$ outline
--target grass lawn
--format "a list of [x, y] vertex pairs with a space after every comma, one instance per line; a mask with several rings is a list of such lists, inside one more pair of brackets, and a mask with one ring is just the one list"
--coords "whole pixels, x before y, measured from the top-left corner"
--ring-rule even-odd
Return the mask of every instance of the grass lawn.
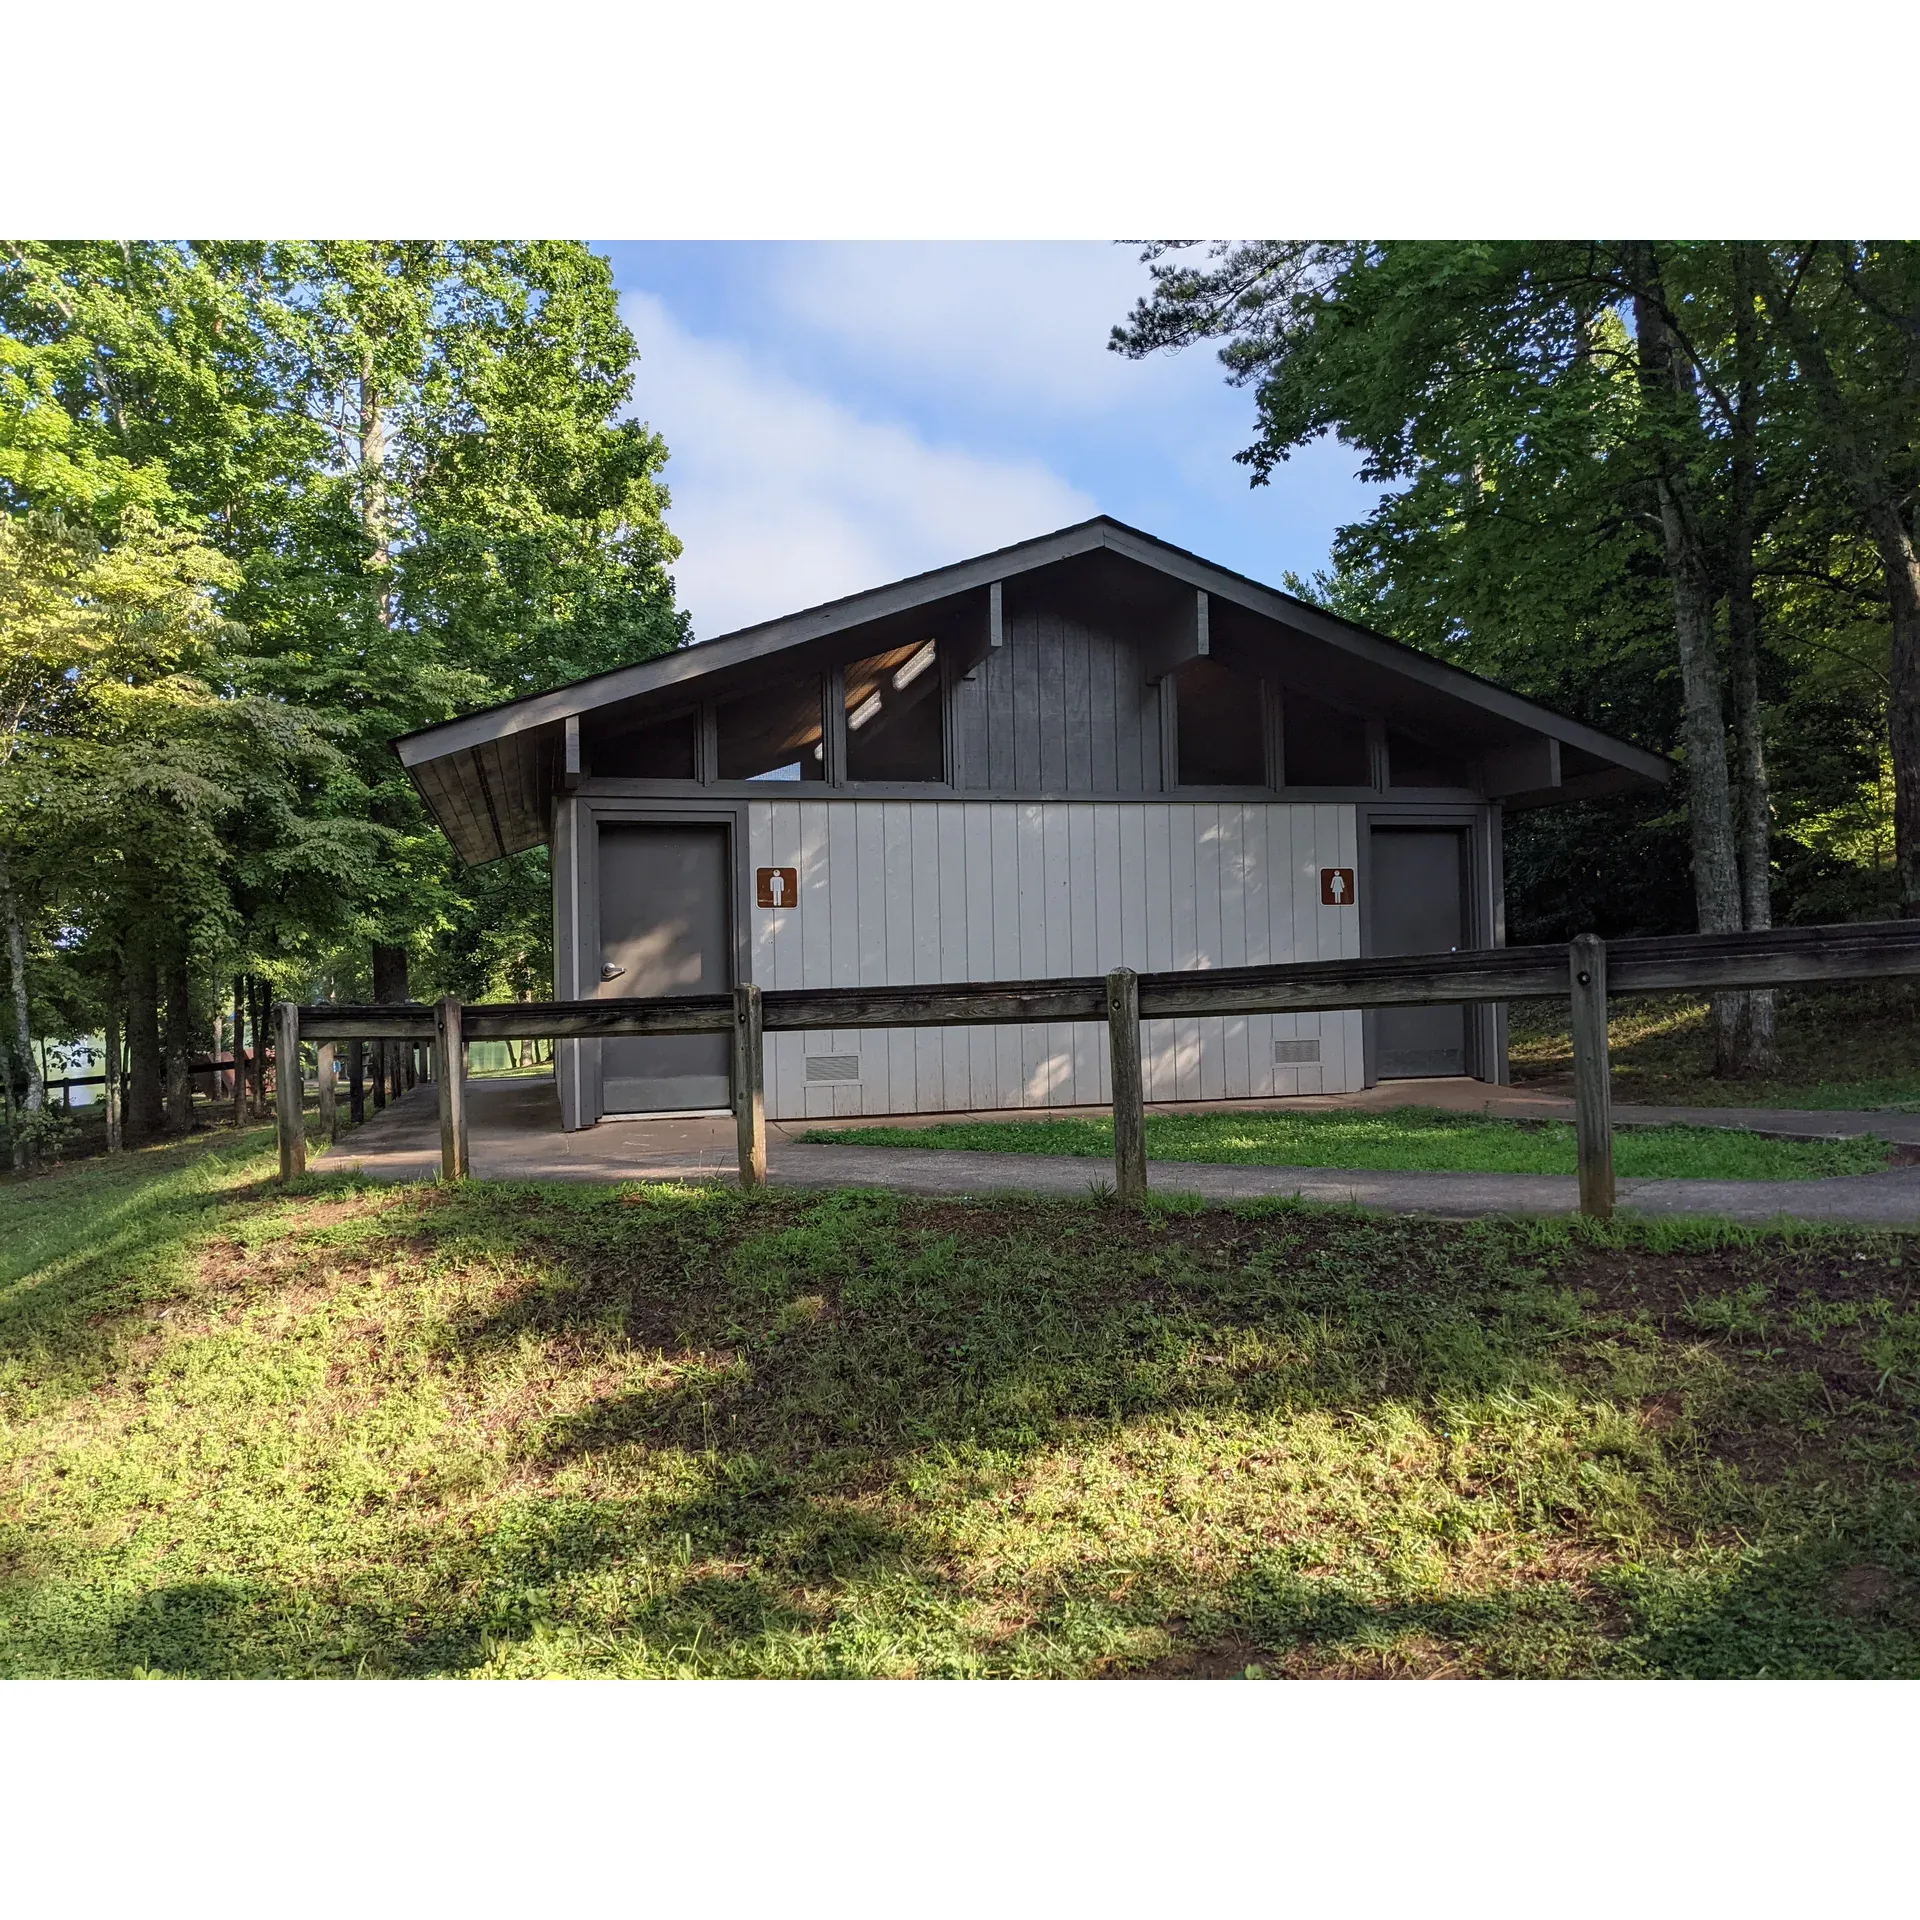
[[[1783, 988], [1776, 993], [1778, 1073], [1765, 1079], [1722, 1081], [1713, 1076], [1713, 1036], [1707, 1000], [1689, 995], [1633, 996], [1614, 1001], [1608, 1028], [1615, 1099], [1623, 1102], [1920, 1111], [1920, 982], [1890, 981], [1831, 988]], [[1515, 1082], [1571, 1082], [1572, 1054], [1567, 1001], [1514, 1002], [1509, 1009], [1510, 1056]]]
[[[1360, 1169], [1575, 1174], [1574, 1132], [1571, 1123], [1520, 1123], [1407, 1106], [1389, 1111], [1312, 1110], [1147, 1115], [1147, 1155], [1160, 1160]], [[1888, 1144], [1869, 1138], [1830, 1142], [1792, 1141], [1711, 1128], [1663, 1127], [1615, 1131], [1616, 1173], [1622, 1177], [1797, 1179], [1875, 1172], [1889, 1164]], [[1008, 1122], [938, 1123], [922, 1127], [873, 1126], [812, 1130], [803, 1139], [832, 1144], [1053, 1154], [1110, 1159], [1114, 1148], [1110, 1116]]]
[[262, 1129], [0, 1185], [0, 1670], [17, 1675], [544, 1675], [1713, 1674], [1920, 1675], [1920, 1310], [1911, 1237], [1539, 1223], [1402, 1221], [1292, 1205], [1125, 1215], [1089, 1202], [922, 1202], [876, 1193], [742, 1199], [728, 1188], [380, 1188], [322, 1174], [283, 1194], [269, 1181], [270, 1137]]

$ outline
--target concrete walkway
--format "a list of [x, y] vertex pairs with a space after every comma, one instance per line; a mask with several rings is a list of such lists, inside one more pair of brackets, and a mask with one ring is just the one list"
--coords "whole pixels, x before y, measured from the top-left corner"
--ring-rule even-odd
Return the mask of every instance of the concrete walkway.
[[[560, 1132], [553, 1081], [543, 1078], [471, 1080], [468, 1087], [471, 1172], [479, 1179], [622, 1181], [732, 1177], [736, 1167], [732, 1117], [614, 1121], [572, 1135]], [[1160, 1192], [1194, 1194], [1216, 1204], [1270, 1196], [1357, 1203], [1388, 1212], [1458, 1218], [1498, 1214], [1565, 1214], [1577, 1211], [1577, 1186], [1571, 1176], [1309, 1169], [1150, 1161], [1149, 1185]], [[768, 1123], [770, 1183], [804, 1187], [879, 1186], [913, 1194], [956, 1195], [1021, 1192], [1084, 1196], [1112, 1185], [1107, 1161], [1063, 1156], [841, 1146], [806, 1142], [795, 1136], [824, 1123]], [[1869, 1226], [1920, 1226], [1920, 1166], [1867, 1175], [1804, 1181], [1621, 1180], [1619, 1204], [1645, 1214], [1717, 1216], [1755, 1223], [1781, 1217]], [[436, 1091], [422, 1085], [312, 1161], [315, 1172], [356, 1170], [378, 1179], [425, 1181], [439, 1174]], [[1915, 1122], [1920, 1116], [1804, 1115], [1823, 1122], [1869, 1118], [1880, 1124], [1845, 1130], [1920, 1139], [1920, 1128], [1898, 1135], [1887, 1122]], [[1799, 1132], [1743, 1110], [1704, 1109], [1718, 1126], [1765, 1123], [1755, 1131]], [[1411, 1083], [1396, 1083], [1393, 1099], [1366, 1104], [1453, 1104], [1409, 1095]], [[1512, 1091], [1464, 1083], [1498, 1099]], [[1525, 1117], [1560, 1117], [1529, 1103]]]

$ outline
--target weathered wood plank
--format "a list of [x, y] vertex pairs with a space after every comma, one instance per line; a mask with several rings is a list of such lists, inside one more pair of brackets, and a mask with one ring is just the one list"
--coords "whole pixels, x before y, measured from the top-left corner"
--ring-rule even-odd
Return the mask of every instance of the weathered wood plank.
[[1123, 1205], [1138, 1206], [1144, 1201], [1147, 1189], [1143, 1084], [1137, 974], [1122, 966], [1106, 976], [1106, 1002], [1114, 1124], [1116, 1195]]
[[[1282, 966], [1184, 968], [1141, 975], [1138, 985], [1142, 1018], [1184, 1019], [1254, 1012], [1302, 1013], [1381, 1006], [1559, 996], [1567, 991], [1565, 948], [1542, 946], [1430, 955], [1334, 959]], [[1616, 942], [1608, 948], [1608, 990], [1642, 992], [1920, 975], [1920, 921]], [[763, 1006], [767, 1031], [967, 1023], [1061, 1022], [1105, 1018], [1105, 978], [1089, 975], [934, 985], [858, 985], [767, 993]], [[583, 1037], [727, 1031], [733, 1022], [730, 995], [703, 995], [631, 1000], [474, 1005], [463, 1009], [466, 1035], [476, 1039]], [[296, 1036], [310, 1040], [433, 1038], [433, 1011], [423, 1006], [321, 1006], [289, 1008]], [[1045, 883], [1036, 873], [1030, 893], [1043, 920]], [[1051, 933], [1027, 914], [1036, 945]]]
[[279, 1002], [275, 1008], [275, 1076], [280, 1178], [283, 1182], [301, 1176], [306, 1172], [306, 1145], [303, 1103], [303, 1082], [300, 1059], [301, 1009], [293, 1002]]
[[750, 982], [735, 987], [733, 998], [733, 1091], [736, 1120], [739, 1176], [741, 1187], [755, 1189], [765, 1186], [767, 1170], [765, 1120], [764, 1056], [761, 989]]
[[465, 1040], [462, 1003], [447, 995], [434, 1008], [434, 1040], [439, 1055], [438, 1104], [443, 1180], [450, 1184], [466, 1180], [469, 1172]]
[[1580, 1212], [1603, 1221], [1611, 1218], [1615, 1199], [1607, 1013], [1608, 987], [1608, 954], [1606, 944], [1589, 933], [1573, 940], [1568, 951], [1575, 1080], [1575, 1116]]

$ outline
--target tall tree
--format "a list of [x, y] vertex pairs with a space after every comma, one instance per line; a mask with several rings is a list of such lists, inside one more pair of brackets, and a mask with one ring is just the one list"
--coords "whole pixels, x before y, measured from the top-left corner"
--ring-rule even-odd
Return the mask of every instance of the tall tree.
[[122, 545], [128, 507], [145, 509], [150, 541], [171, 530], [219, 556], [202, 596], [218, 627], [176, 682], [202, 691], [114, 732], [101, 718], [60, 747], [59, 803], [36, 820], [36, 845], [57, 816], [74, 825], [73, 860], [39, 868], [33, 912], [60, 914], [109, 949], [127, 1008], [139, 1111], [159, 1106], [162, 1050], [173, 1051], [176, 1110], [185, 1046], [234, 973], [304, 992], [317, 978], [363, 979], [374, 954], [389, 984], [419, 958], [449, 970], [489, 910], [523, 916], [520, 935], [494, 941], [509, 972], [544, 955], [539, 855], [519, 857], [523, 882], [460, 874], [386, 743], [408, 728], [656, 652], [686, 638], [667, 569], [679, 548], [665, 528], [664, 445], [627, 415], [633, 354], [606, 263], [574, 243], [398, 242], [301, 244], [114, 242], [0, 247], [0, 510], [18, 519], [52, 507], [109, 553]]
[[[1351, 243], [1221, 245], [1196, 260], [1180, 247], [1149, 248], [1154, 287], [1113, 343], [1131, 355], [1217, 338], [1231, 379], [1254, 387], [1260, 432], [1241, 457], [1261, 484], [1296, 445], [1330, 430], [1362, 451], [1362, 475], [1390, 489], [1367, 524], [1341, 532], [1338, 568], [1374, 598], [1374, 618], [1409, 639], [1511, 680], [1590, 718], [1684, 750], [1696, 918], [1704, 929], [1770, 924], [1772, 869], [1754, 551], [1766, 524], [1764, 443], [1779, 372], [1754, 322], [1753, 255], [1730, 248], [1657, 249], [1648, 243]], [[1726, 995], [1717, 1009], [1722, 1070], [1764, 1070], [1772, 1059], [1771, 1004]], [[1648, 585], [1663, 575], [1681, 702], [1669, 722], [1647, 647]], [[1637, 695], [1595, 643], [1654, 672]]]
[[1769, 250], [1760, 278], [1765, 309], [1790, 349], [1801, 378], [1805, 420], [1823, 458], [1843, 482], [1879, 561], [1890, 620], [1891, 658], [1889, 725], [1894, 783], [1895, 842], [1902, 908], [1909, 915], [1920, 915], [1920, 543], [1913, 518], [1920, 489], [1920, 242], [1818, 242]]

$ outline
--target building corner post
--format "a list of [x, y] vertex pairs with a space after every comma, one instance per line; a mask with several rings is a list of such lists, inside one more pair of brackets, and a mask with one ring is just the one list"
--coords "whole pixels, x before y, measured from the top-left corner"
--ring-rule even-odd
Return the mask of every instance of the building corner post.
[[465, 1181], [469, 1175], [469, 1150], [466, 1102], [466, 1070], [462, 1004], [451, 995], [443, 997], [435, 1006], [435, 1042], [440, 1070], [437, 1079], [443, 1181], [450, 1184]]

